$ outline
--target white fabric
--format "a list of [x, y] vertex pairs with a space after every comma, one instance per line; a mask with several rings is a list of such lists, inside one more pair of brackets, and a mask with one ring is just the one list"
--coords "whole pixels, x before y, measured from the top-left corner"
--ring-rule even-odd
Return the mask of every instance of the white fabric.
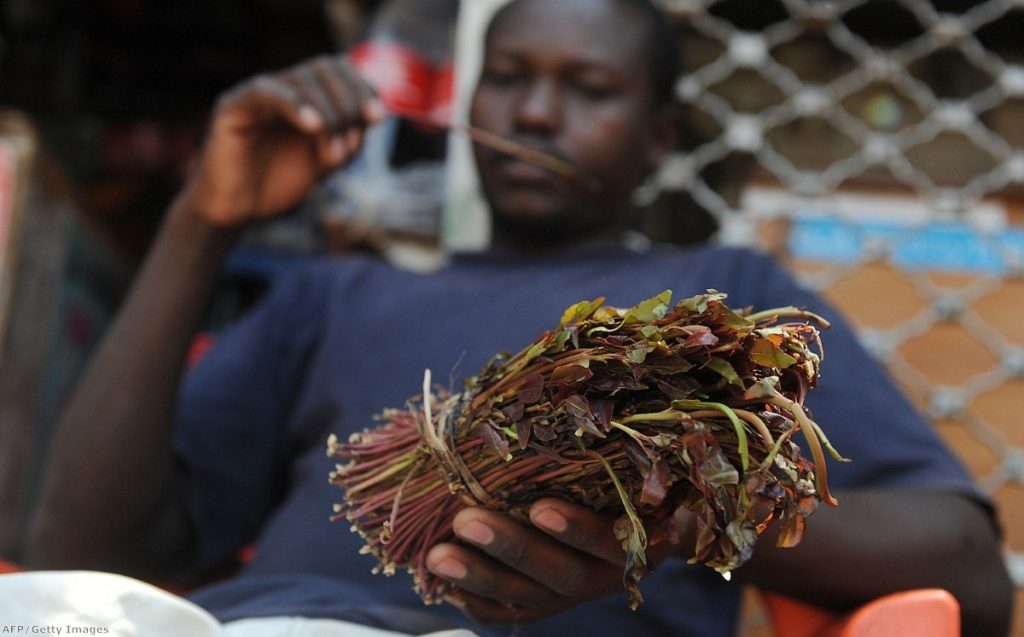
[[[453, 131], [448, 140], [446, 187], [446, 201], [443, 232], [444, 245], [451, 251], [480, 251], [488, 245], [490, 233], [490, 219], [486, 204], [481, 193], [470, 141], [466, 135]], [[483, 57], [484, 35], [493, 15], [511, 0], [475, 0], [461, 3], [455, 35], [455, 90], [453, 104], [454, 123], [461, 124], [468, 122], [469, 103], [476, 86]]]
[[[404, 634], [341, 621], [295, 617], [253, 618], [222, 624], [200, 607], [165, 591], [137, 580], [115, 574], [81, 571], [41, 571], [0, 575], [0, 637], [7, 635], [105, 635], [120, 637], [409, 637]], [[475, 637], [474, 633], [463, 629], [432, 633], [421, 637]]]
[[[223, 634], [227, 637], [407, 637], [405, 634], [336, 620], [302, 618], [298, 617], [275, 617], [246, 619], [225, 624]], [[450, 630], [431, 633], [420, 637], [478, 637], [468, 630]]]

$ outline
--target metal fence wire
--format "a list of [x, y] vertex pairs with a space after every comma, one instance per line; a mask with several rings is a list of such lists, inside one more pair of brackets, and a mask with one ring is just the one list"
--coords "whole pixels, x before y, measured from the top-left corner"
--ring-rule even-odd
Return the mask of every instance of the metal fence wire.
[[686, 197], [717, 220], [721, 242], [757, 246], [780, 253], [805, 280], [849, 313], [867, 347], [887, 366], [1000, 505], [1008, 546], [1007, 559], [1018, 586], [1024, 585], [1024, 343], [1024, 75], [1024, 0], [911, 0], [659, 0], [677, 22], [686, 67], [675, 89], [687, 126], [688, 145], [670, 158], [650, 185], [650, 194]]

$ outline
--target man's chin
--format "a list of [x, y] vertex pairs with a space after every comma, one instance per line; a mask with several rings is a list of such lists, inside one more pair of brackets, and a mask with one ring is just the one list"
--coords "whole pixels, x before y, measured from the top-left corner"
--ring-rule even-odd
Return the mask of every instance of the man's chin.
[[606, 233], [623, 224], [623, 218], [610, 212], [614, 207], [600, 205], [605, 202], [583, 201], [577, 199], [553, 196], [549, 193], [520, 191], [516, 193], [492, 193], [499, 196], [489, 197], [492, 225], [495, 240], [509, 240], [522, 245], [536, 245], [570, 243], [589, 237]]
[[552, 244], [574, 240], [587, 233], [586, 225], [580, 224], [578, 216], [555, 210], [526, 210], [520, 209], [513, 214], [506, 212], [493, 212], [492, 223], [495, 235], [521, 243]]

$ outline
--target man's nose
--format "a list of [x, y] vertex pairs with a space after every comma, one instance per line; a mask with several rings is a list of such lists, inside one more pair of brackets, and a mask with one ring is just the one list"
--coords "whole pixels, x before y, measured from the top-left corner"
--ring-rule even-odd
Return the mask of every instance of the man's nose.
[[519, 130], [550, 133], [558, 129], [561, 124], [562, 110], [562, 103], [561, 92], [555, 82], [547, 78], [537, 78], [528, 84], [518, 103], [516, 113], [516, 125]]

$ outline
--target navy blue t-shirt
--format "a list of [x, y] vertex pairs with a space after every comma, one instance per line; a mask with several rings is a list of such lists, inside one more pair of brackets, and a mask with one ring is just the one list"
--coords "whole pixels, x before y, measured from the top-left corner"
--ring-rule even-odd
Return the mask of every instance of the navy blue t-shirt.
[[[829, 477], [832, 488], [916, 485], [976, 494], [968, 474], [860, 346], [839, 316], [818, 297], [801, 288], [771, 258], [741, 249], [704, 248], [659, 253], [603, 252], [531, 259], [464, 255], [432, 275], [409, 273], [370, 259], [350, 258], [320, 261], [282, 279], [266, 300], [223, 336], [184, 383], [176, 442], [188, 506], [196, 519], [201, 558], [211, 565], [230, 557], [244, 545], [255, 542], [255, 556], [239, 575], [196, 592], [191, 598], [223, 620], [274, 615], [340, 618], [407, 632], [423, 632], [467, 622], [451, 606], [423, 606], [404, 572], [390, 578], [371, 574], [375, 559], [358, 553], [362, 542], [345, 524], [328, 520], [343, 493], [327, 481], [334, 462], [324, 454], [330, 432], [345, 440], [350, 433], [375, 425], [373, 416], [388, 407], [400, 406], [421, 388], [424, 370], [430, 368], [436, 383], [451, 377], [456, 388], [500, 350], [517, 351], [558, 322], [564, 309], [575, 301], [605, 296], [609, 305], [629, 306], [671, 288], [676, 299], [714, 288], [729, 294], [730, 307], [806, 306], [834, 322], [823, 336], [825, 351], [821, 382], [808, 399], [814, 414], [837, 448], [854, 461], [849, 464], [831, 463]], [[518, 635], [545, 637], [623, 635], [727, 636], [734, 633], [740, 588], [706, 567], [672, 559], [640, 583], [646, 601], [635, 613], [628, 610], [624, 594], [612, 595], [538, 623], [518, 628]], [[481, 634], [506, 634], [507, 630], [471, 627]]]

